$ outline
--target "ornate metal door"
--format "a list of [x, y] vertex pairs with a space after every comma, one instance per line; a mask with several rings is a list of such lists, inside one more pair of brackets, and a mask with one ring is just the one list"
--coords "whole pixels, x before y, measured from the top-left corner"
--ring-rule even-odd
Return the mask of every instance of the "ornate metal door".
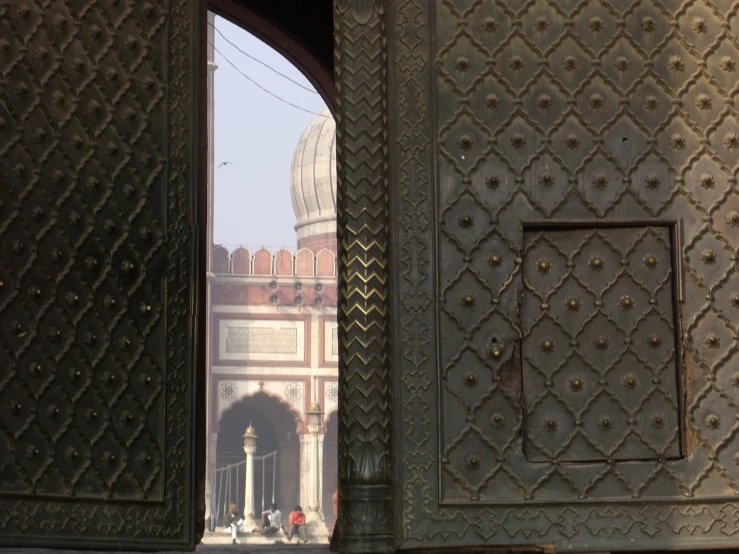
[[70, 0], [49, 2], [19, 1], [0, 2], [0, 545], [160, 549], [193, 547], [196, 541], [197, 497], [201, 484], [196, 447], [195, 413], [201, 389], [195, 373], [199, 339], [195, 320], [201, 298], [197, 276], [198, 228], [196, 151], [198, 118], [194, 109], [199, 87], [198, 33], [204, 2]]
[[739, 16], [735, 2], [720, 0], [400, 0], [391, 18], [390, 104], [393, 108], [391, 169], [395, 283], [393, 340], [395, 371], [397, 511], [396, 542], [402, 549], [466, 545], [537, 545], [581, 551], [726, 547], [739, 545], [739, 362], [737, 357], [739, 206], [736, 179], [739, 162], [739, 126], [736, 107], [739, 53]]

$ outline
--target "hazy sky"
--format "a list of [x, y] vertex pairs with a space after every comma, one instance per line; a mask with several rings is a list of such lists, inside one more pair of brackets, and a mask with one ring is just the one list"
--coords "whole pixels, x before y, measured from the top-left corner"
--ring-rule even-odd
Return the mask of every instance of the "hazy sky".
[[[266, 246], [271, 249], [281, 246], [296, 248], [295, 219], [289, 193], [291, 159], [301, 134], [314, 116], [282, 103], [250, 82], [216, 52], [215, 91], [215, 177], [214, 242], [232, 247], [239, 244], [252, 247]], [[245, 56], [216, 33], [214, 46], [240, 70], [265, 88], [293, 103], [314, 112], [318, 112], [326, 106], [318, 94], [306, 91]], [[292, 64], [271, 48], [239, 27], [217, 16], [216, 29], [242, 50], [312, 90], [312, 86]], [[226, 160], [234, 164], [217, 167]]]

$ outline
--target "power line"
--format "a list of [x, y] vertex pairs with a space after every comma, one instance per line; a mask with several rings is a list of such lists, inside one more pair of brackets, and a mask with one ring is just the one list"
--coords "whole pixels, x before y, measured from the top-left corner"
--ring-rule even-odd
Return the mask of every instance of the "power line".
[[262, 86], [240, 69], [232, 62], [209, 41], [208, 42], [219, 55], [240, 74], [260, 89], [273, 97], [279, 101], [291, 106], [292, 107], [315, 116], [330, 117], [313, 111], [312, 111], [297, 105], [281, 97]]
[[213, 23], [209, 22], [207, 23], [228, 43], [242, 54], [247, 57], [267, 68], [278, 75], [284, 78], [305, 90], [314, 94], [318, 94], [318, 92], [311, 88], [305, 86], [277, 70], [268, 64], [260, 60], [244, 51], [238, 46], [227, 38]]

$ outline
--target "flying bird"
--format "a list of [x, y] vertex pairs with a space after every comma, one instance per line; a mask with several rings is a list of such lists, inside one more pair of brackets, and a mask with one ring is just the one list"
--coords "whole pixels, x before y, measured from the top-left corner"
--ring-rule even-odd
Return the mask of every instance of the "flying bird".
[[235, 165], [232, 162], [228, 161], [224, 161], [218, 165], [218, 168], [221, 168], [222, 166], [229, 165]]

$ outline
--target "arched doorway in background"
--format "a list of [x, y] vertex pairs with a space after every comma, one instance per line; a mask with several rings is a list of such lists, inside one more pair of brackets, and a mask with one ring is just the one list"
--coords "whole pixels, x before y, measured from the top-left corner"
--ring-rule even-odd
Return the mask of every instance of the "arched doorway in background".
[[[333, 0], [315, 0], [309, 3], [301, 2], [277, 3], [261, 0], [208, 0], [208, 10], [238, 26], [276, 50], [289, 61], [309, 80], [333, 114], [336, 107], [336, 96], [333, 66]], [[257, 458], [272, 451], [277, 451], [276, 500], [285, 515], [301, 500], [300, 437], [296, 436], [294, 423], [291, 430], [257, 414], [250, 419], [244, 412], [236, 416], [236, 403], [216, 421], [212, 410], [208, 410], [210, 421], [206, 424], [210, 438], [207, 457], [208, 475], [206, 502], [210, 507], [213, 498], [218, 497], [217, 485], [210, 480], [217, 468], [244, 460], [243, 433], [250, 420], [257, 435]], [[208, 258], [212, 260], [215, 244], [213, 239], [214, 201], [215, 183], [213, 179], [215, 166], [211, 164], [207, 191], [209, 210]], [[258, 461], [255, 465], [255, 520], [269, 499], [261, 500], [261, 465]], [[208, 113], [211, 118], [215, 114], [213, 68], [208, 71]], [[238, 501], [239, 510], [243, 509], [244, 467], [239, 472], [239, 485], [232, 484]], [[206, 34], [208, 42], [215, 43], [214, 25], [209, 22]], [[303, 477], [302, 505], [307, 510], [307, 490], [309, 486]], [[329, 449], [337, 456], [336, 431]], [[304, 474], [309, 459], [303, 451], [302, 460]], [[248, 403], [256, 399], [257, 395], [243, 399], [237, 404]], [[268, 462], [265, 477], [268, 486], [271, 475]], [[271, 440], [268, 436], [279, 437], [286, 446], [280, 449], [277, 438]], [[208, 149], [214, 150], [212, 129]], [[327, 516], [332, 517], [333, 512], [329, 509]], [[284, 94], [280, 89], [276, 89], [277, 94]], [[249, 410], [246, 406], [237, 410]], [[292, 439], [286, 436], [292, 432]]]
[[[216, 467], [220, 468], [244, 461], [243, 436], [247, 427], [251, 424], [258, 436], [256, 458], [276, 452], [276, 461], [274, 474], [271, 459], [255, 465], [254, 489], [255, 517], [272, 501], [272, 485], [274, 481], [274, 498], [279, 507], [285, 512], [300, 500], [300, 477], [299, 473], [300, 449], [298, 426], [302, 423], [298, 415], [277, 399], [264, 393], [257, 393], [235, 403], [223, 413], [219, 421], [220, 428], [216, 451]], [[228, 487], [231, 498], [238, 499], [237, 505], [240, 511], [244, 509], [245, 464], [238, 467], [238, 477], [229, 481]]]

